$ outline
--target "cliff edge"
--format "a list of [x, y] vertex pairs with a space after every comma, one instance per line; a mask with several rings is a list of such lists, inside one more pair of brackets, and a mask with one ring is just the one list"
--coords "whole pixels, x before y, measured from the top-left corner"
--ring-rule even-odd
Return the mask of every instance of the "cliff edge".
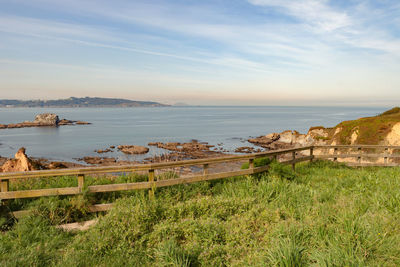
[[281, 133], [274, 133], [247, 140], [252, 143], [269, 149], [286, 148], [311, 145], [383, 145], [396, 146], [400, 145], [400, 107], [396, 107], [376, 116], [370, 117], [360, 118], [356, 120], [344, 121], [331, 128], [326, 128], [322, 126], [311, 127], [307, 134], [302, 134], [296, 131], [289, 130]]

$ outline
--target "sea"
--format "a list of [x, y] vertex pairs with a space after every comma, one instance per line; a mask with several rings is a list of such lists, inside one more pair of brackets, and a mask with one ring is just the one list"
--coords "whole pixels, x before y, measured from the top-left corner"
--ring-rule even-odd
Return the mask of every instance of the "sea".
[[99, 155], [94, 150], [107, 148], [111, 146], [126, 145], [146, 145], [150, 142], [188, 142], [193, 139], [223, 148], [232, 153], [240, 146], [253, 146], [247, 142], [248, 138], [286, 130], [296, 130], [305, 134], [311, 126], [317, 126], [332, 127], [345, 120], [351, 120], [367, 116], [373, 116], [385, 111], [389, 107], [315, 107], [271, 106], [185, 106], [183, 107], [145, 107], [123, 108], [0, 108], [0, 124], [7, 124], [34, 120], [35, 115], [43, 113], [55, 113], [62, 119], [87, 121], [92, 125], [7, 129], [0, 129], [0, 156], [7, 157], [12, 157], [20, 147], [25, 147], [28, 155], [37, 158], [45, 158], [56, 161], [64, 161], [77, 162], [77, 159], [86, 156], [99, 156], [114, 157], [120, 160], [142, 161], [145, 157], [163, 154], [168, 151], [149, 146], [150, 152], [145, 155], [126, 155], [116, 150], [110, 153]]

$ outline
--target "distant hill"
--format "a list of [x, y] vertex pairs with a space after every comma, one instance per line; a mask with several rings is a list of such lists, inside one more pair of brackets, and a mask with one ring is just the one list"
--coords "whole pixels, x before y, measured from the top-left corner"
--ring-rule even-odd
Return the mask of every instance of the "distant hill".
[[71, 97], [67, 99], [51, 100], [0, 100], [0, 107], [156, 107], [169, 106], [157, 102], [143, 101], [136, 101], [124, 99], [112, 98], [89, 97], [81, 98]]

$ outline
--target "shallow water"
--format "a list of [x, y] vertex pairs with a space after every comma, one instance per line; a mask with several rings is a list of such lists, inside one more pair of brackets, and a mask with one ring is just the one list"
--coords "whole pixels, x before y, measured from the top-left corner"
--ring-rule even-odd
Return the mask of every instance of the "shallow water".
[[[60, 118], [87, 121], [93, 125], [86, 125], [32, 128], [8, 129], [0, 130], [0, 156], [11, 157], [22, 146], [27, 147], [27, 152], [30, 156], [69, 161], [84, 156], [99, 156], [93, 150], [106, 148], [112, 145], [145, 145], [153, 141], [167, 142], [172, 141], [183, 142], [195, 139], [208, 142], [213, 145], [223, 143], [223, 147], [231, 151], [240, 146], [251, 145], [244, 140], [251, 136], [258, 136], [290, 129], [306, 132], [312, 126], [334, 126], [344, 120], [349, 120], [367, 116], [372, 116], [387, 110], [387, 108], [366, 107], [229, 107], [187, 107], [131, 108], [0, 108], [0, 124], [14, 123], [29, 120], [33, 120], [36, 114], [51, 112], [58, 114]], [[108, 157], [116, 157], [122, 160], [140, 160], [151, 155], [163, 153], [163, 150], [151, 147], [150, 153], [144, 156], [130, 156], [117, 152], [102, 154]]]

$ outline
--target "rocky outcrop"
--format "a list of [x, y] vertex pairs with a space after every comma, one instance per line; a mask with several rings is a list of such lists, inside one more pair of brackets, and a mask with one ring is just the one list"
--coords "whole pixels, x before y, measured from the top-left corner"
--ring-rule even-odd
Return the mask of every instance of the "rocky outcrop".
[[190, 142], [185, 143], [173, 142], [164, 143], [160, 142], [154, 142], [147, 144], [150, 146], [154, 146], [171, 151], [176, 152], [176, 158], [185, 159], [202, 158], [206, 158], [214, 156], [222, 155], [222, 153], [218, 151], [213, 151], [209, 149], [215, 147], [204, 142], [198, 142], [197, 140], [193, 140]]
[[82, 159], [78, 159], [78, 160], [83, 161], [88, 164], [95, 165], [100, 165], [105, 166], [116, 165], [117, 161], [115, 158], [101, 157], [91, 157], [87, 156], [89, 157], [83, 157]]
[[121, 145], [117, 147], [118, 150], [126, 154], [145, 154], [149, 152], [149, 148], [143, 146], [131, 145]]
[[394, 125], [391, 130], [386, 137], [386, 140], [387, 144], [395, 146], [399, 146], [400, 144], [400, 122]]
[[41, 169], [41, 165], [36, 162], [32, 160], [26, 155], [26, 151], [24, 147], [21, 147], [15, 155], [15, 157], [16, 158], [7, 160], [2, 166], [1, 169], [2, 172], [21, 172]]
[[235, 149], [235, 153], [245, 153], [249, 154], [252, 153], [256, 153], [261, 152], [261, 149], [256, 149], [253, 147], [243, 146], [245, 147], [239, 147]]
[[355, 145], [359, 144], [382, 145], [400, 145], [400, 113], [391, 112], [385, 115], [383, 114], [373, 117], [362, 118], [356, 120], [343, 122], [332, 128], [327, 128], [320, 126], [310, 128], [307, 134], [302, 134], [296, 131], [288, 130], [281, 133], [274, 133], [254, 138], [248, 139], [249, 142], [262, 147], [270, 149], [281, 149], [295, 147], [314, 145]]
[[12, 129], [17, 128], [38, 127], [42, 127], [46, 126], [49, 127], [54, 127], [66, 125], [86, 125], [91, 123], [80, 121], [75, 121], [64, 119], [59, 119], [58, 115], [50, 113], [43, 113], [45, 114], [40, 114], [35, 117], [34, 121], [27, 121], [19, 123], [7, 124], [0, 124], [0, 129]]
[[309, 130], [307, 134], [302, 134], [296, 131], [287, 130], [281, 133], [272, 133], [265, 136], [261, 136], [256, 138], [251, 138], [247, 141], [255, 145], [263, 147], [271, 150], [282, 149], [305, 146], [314, 145], [318, 144], [319, 145], [326, 144], [328, 136], [328, 130], [322, 127], [316, 128], [314, 127]]
[[34, 121], [33, 122], [41, 125], [56, 126], [58, 125], [59, 121], [60, 121], [58, 116], [56, 114], [48, 113], [43, 113], [45, 114], [40, 114], [36, 116]]
[[95, 152], [99, 154], [107, 153], [112, 152], [114, 151], [110, 148], [105, 148], [107, 149], [98, 149], [93, 152]]
[[49, 166], [48, 164], [48, 169], [61, 169], [68, 168], [68, 165], [62, 162], [50, 162]]

